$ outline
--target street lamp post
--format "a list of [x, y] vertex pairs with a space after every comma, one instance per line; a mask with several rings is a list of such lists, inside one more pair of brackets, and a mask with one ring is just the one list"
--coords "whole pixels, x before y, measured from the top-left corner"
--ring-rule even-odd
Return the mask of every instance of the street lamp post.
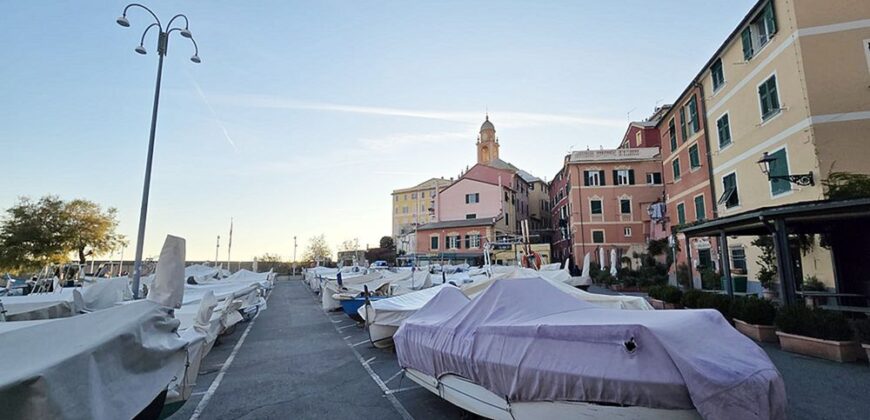
[[[139, 292], [145, 228], [149, 195], [154, 146], [157, 117], [164, 57], [167, 52], [169, 35], [176, 30], [182, 37], [192, 40], [195, 50], [194, 55], [189, 59], [196, 64], [201, 62], [198, 54], [198, 47], [188, 27], [189, 23], [188, 18], [182, 14], [178, 14], [172, 17], [165, 28], [155, 13], [148, 8], [138, 3], [132, 3], [125, 7], [121, 16], [116, 21], [121, 27], [129, 27], [130, 23], [127, 18], [127, 11], [132, 8], [141, 8], [150, 14], [154, 20], [143, 32], [139, 44], [134, 50], [137, 54], [147, 54], [144, 44], [145, 37], [152, 27], [157, 27], [159, 32], [157, 46], [158, 66], [153, 104], [149, 141], [139, 222], [133, 274], [133, 293], [134, 299], [139, 299]], [[173, 22], [180, 17], [184, 20], [184, 27], [173, 27]]]

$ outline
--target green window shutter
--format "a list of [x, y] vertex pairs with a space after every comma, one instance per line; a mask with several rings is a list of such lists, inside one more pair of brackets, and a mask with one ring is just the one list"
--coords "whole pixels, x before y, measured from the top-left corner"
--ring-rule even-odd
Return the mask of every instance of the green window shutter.
[[590, 175], [589, 171], [584, 171], [584, 184], [585, 186], [589, 186], [590, 184]]
[[633, 169], [629, 169], [629, 185], [634, 185], [635, 183], [635, 176], [634, 171]]
[[680, 173], [679, 159], [675, 159], [672, 163], [673, 175], [673, 177], [675, 181], [680, 179], [681, 174]]
[[675, 125], [673, 118], [669, 123], [670, 146], [670, 149], [672, 152], [676, 150], [677, 146], [677, 139]]
[[719, 139], [719, 144], [720, 148], [725, 146], [731, 143], [731, 139], [729, 123], [729, 118], [728, 113], [720, 118], [717, 122], [717, 127]]
[[677, 205], [678, 221], [678, 225], [682, 225], [686, 223], [685, 216], [685, 207], [683, 203]]
[[[770, 176], [787, 176], [789, 173], [789, 169], [787, 159], [787, 154], [785, 148], [769, 155], [777, 160], [770, 163]], [[773, 195], [781, 194], [791, 190], [791, 184], [788, 180], [782, 179], [775, 179], [770, 181], [771, 185], [771, 191]]]
[[766, 82], [769, 101], [771, 107], [771, 111], [778, 111], [780, 107], [777, 89], [776, 84], [776, 76], [774, 75]]
[[747, 62], [751, 59], [754, 54], [752, 45], [751, 32], [749, 26], [742, 31], [741, 35], [743, 51], [744, 58]]
[[696, 220], [705, 220], [705, 205], [704, 201], [703, 196], [695, 197], [694, 201], [696, 213]]
[[462, 249], [462, 245], [461, 236], [457, 235], [456, 237], [455, 235], [455, 240], [457, 249]]
[[618, 170], [613, 170], [612, 172], [613, 180], [613, 184], [615, 185], [619, 185], [619, 183]]
[[700, 167], [700, 160], [698, 148], [697, 144], [696, 144], [689, 148], [690, 166], [692, 169]]
[[774, 9], [773, 0], [771, 0], [766, 4], [764, 12], [764, 18], [769, 32], [768, 35], [772, 35], [777, 32], [777, 28], [775, 14]]
[[770, 108], [768, 98], [767, 83], [765, 82], [758, 87], [758, 92], [760, 104], [761, 106], [762, 118], [766, 117], [770, 112]]
[[601, 187], [606, 185], [605, 180], [605, 172], [606, 171], [603, 170], [599, 171], [599, 179]]
[[700, 121], [698, 117], [697, 101], [697, 97], [693, 95], [690, 101], [689, 105], [690, 119], [694, 133], [700, 131]]
[[724, 78], [723, 67], [722, 62], [720, 58], [715, 61], [711, 67], [711, 72], [714, 91], [720, 87], [724, 84]]
[[471, 248], [470, 237], [470, 235], [465, 235], [465, 248], [467, 249]]
[[680, 121], [680, 126], [681, 130], [682, 140], [684, 143], [687, 139], [687, 132], [686, 121], [685, 108], [681, 107], [679, 111]]

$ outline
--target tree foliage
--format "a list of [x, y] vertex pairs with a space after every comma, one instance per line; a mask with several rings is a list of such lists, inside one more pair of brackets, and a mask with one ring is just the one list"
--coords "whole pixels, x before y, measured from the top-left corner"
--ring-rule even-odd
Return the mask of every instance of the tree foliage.
[[18, 203], [6, 210], [6, 215], [0, 223], [0, 269], [19, 272], [37, 269], [47, 264], [65, 262], [74, 251], [80, 263], [85, 263], [85, 257], [91, 253], [102, 254], [110, 251], [124, 239], [115, 232], [118, 224], [116, 211], [113, 207], [104, 210], [97, 204], [86, 200], [78, 199], [66, 202], [55, 196], [46, 196], [36, 201], [26, 197], [20, 198]]
[[319, 262], [326, 262], [331, 261], [332, 252], [325, 238], [325, 234], [320, 234], [309, 239], [309, 243], [303, 255], [303, 261], [308, 264]]
[[826, 196], [832, 200], [838, 200], [864, 198], [870, 197], [870, 175], [839, 172], [832, 172], [827, 179], [822, 181]]
[[366, 259], [371, 262], [382, 260], [394, 265], [396, 261], [396, 247], [393, 238], [390, 236], [384, 236], [380, 239], [378, 248], [371, 248], [366, 251]]
[[346, 240], [342, 242], [339, 246], [338, 250], [339, 252], [346, 251], [355, 251], [360, 249], [359, 241], [358, 238], [354, 238], [351, 240]]

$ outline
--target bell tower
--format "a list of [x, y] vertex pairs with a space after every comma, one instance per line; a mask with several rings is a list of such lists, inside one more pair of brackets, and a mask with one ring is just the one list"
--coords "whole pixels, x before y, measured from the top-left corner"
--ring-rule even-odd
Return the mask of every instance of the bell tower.
[[494, 160], [499, 158], [499, 145], [494, 126], [490, 121], [489, 122], [488, 113], [484, 122], [481, 127], [477, 141], [477, 162], [483, 164], [488, 164]]

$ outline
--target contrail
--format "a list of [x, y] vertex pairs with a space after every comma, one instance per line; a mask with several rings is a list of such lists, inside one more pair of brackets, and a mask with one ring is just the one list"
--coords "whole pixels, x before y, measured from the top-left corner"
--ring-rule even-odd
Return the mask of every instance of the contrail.
[[235, 151], [238, 151], [237, 147], [228, 132], [225, 126], [217, 115], [204, 93], [199, 84], [190, 72], [189, 69], [187, 72], [188, 76], [192, 82], [197, 92], [209, 110], [213, 117], [215, 121], [223, 132], [224, 136], [227, 141]]

